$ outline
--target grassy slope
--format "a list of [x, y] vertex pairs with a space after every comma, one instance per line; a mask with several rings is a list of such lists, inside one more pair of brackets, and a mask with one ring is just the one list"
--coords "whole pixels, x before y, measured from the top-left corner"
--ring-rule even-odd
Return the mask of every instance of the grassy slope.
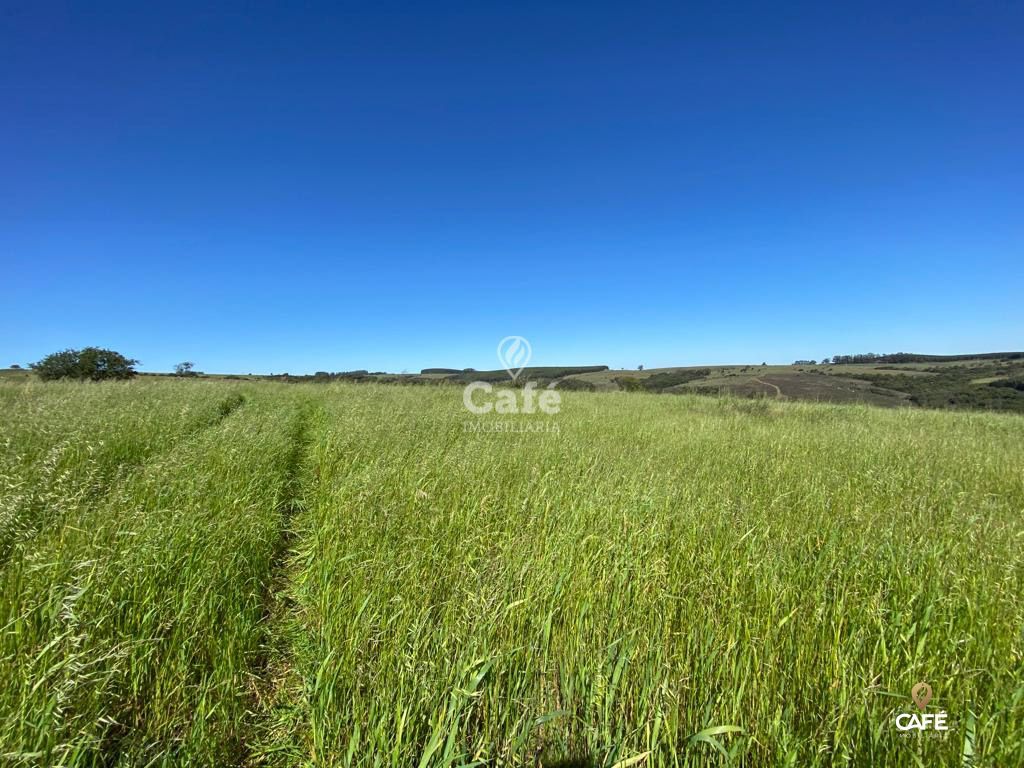
[[[1020, 417], [710, 398], [566, 393], [556, 432], [466, 433], [459, 389], [352, 385], [282, 387], [251, 383], [243, 406], [203, 431], [125, 470], [99, 499], [64, 511], [5, 567], [0, 602], [0, 752], [10, 764], [115, 764], [454, 765], [479, 760], [611, 763], [644, 754], [649, 765], [727, 764], [711, 741], [689, 738], [709, 726], [735, 726], [743, 731], [709, 737], [746, 765], [950, 764], [959, 760], [969, 729], [979, 765], [1024, 763], [1024, 687], [1021, 683], [1024, 507], [1024, 420]], [[956, 725], [946, 740], [898, 738], [890, 722], [918, 680], [927, 680]], [[117, 395], [82, 400], [98, 412], [128, 409], [152, 396], [152, 382], [79, 389]], [[184, 402], [232, 391], [230, 383], [160, 382]], [[32, 410], [15, 415], [19, 444], [33, 441]], [[46, 399], [61, 390], [47, 386], [21, 396]]]

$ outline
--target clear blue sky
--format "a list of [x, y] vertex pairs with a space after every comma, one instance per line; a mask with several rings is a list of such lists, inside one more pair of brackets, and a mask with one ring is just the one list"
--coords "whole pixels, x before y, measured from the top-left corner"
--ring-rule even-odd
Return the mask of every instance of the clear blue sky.
[[164, 370], [187, 358], [206, 371], [417, 370], [423, 366], [494, 367], [497, 340], [516, 333], [533, 342], [535, 364], [658, 365], [772, 361], [870, 351], [970, 352], [1024, 348], [1024, 5], [1012, 1], [919, 3], [489, 3], [221, 3], [218, 12], [185, 3], [13, 2], [0, 10], [0, 258], [3, 304], [0, 364], [25, 363], [64, 346], [104, 345], [141, 359], [143, 370]]

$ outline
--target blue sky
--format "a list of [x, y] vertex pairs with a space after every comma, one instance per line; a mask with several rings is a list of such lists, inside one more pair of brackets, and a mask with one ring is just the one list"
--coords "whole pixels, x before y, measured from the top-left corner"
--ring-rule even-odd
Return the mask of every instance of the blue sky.
[[187, 358], [206, 371], [417, 370], [424, 366], [498, 367], [494, 351], [501, 337], [521, 334], [532, 342], [535, 364], [662, 365], [790, 360], [869, 351], [971, 352], [1024, 349], [1024, 6], [1016, 2], [933, 2], [922, 3], [358, 3], [202, 4], [14, 3], [0, 11], [0, 255], [4, 308], [0, 334], [0, 364], [25, 363], [67, 346], [104, 345], [141, 359], [143, 370], [164, 370]]

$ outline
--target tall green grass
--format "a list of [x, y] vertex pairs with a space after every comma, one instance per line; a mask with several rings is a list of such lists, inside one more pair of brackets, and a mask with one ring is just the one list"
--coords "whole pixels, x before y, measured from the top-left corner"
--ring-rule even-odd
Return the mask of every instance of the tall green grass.
[[214, 424], [240, 404], [244, 396], [233, 387], [192, 388], [179, 382], [140, 382], [130, 385], [68, 382], [41, 384], [34, 382], [19, 386], [0, 386], [0, 563], [12, 556], [12, 550], [31, 540], [39, 530], [61, 523], [61, 519], [79, 507], [95, 502], [121, 475], [177, 443], [182, 439]]
[[[253, 692], [252, 676], [266, 640], [262, 624], [273, 562], [280, 545], [282, 508], [294, 462], [296, 434], [302, 423], [297, 399], [261, 398], [226, 416], [219, 425], [179, 444], [112, 487], [100, 503], [78, 508], [74, 517], [35, 536], [31, 553], [11, 561], [0, 575], [0, 680], [4, 681], [0, 694], [0, 758], [5, 765], [221, 765], [237, 763], [245, 753], [241, 732]], [[189, 394], [183, 392], [178, 407], [185, 405]]]
[[[1024, 763], [1021, 658], [1024, 422], [1014, 418], [708, 399], [609, 395], [568, 395], [555, 433], [466, 433], [457, 391], [337, 390], [312, 440], [307, 497], [292, 587], [296, 601], [294, 674], [277, 711], [279, 734], [289, 734], [291, 764], [405, 766], [578, 760], [595, 764], [706, 765], [950, 764], [968, 750], [992, 765]], [[929, 681], [956, 726], [943, 740], [898, 736], [892, 724], [918, 680]]]
[[[0, 763], [16, 765], [238, 765], [338, 766], [581, 765], [1024, 765], [1024, 553], [1024, 418], [1006, 415], [877, 410], [865, 407], [615, 393], [566, 393], [559, 415], [476, 417], [464, 412], [458, 388], [261, 385], [247, 385], [244, 403], [197, 429], [168, 411], [160, 418], [170, 437], [122, 462], [86, 503], [42, 512], [43, 526], [21, 544], [0, 576]], [[76, 390], [0, 389], [0, 397], [29, 400], [8, 416], [11, 455], [63, 440], [32, 402], [66, 396], [75, 447], [106, 414], [139, 412], [155, 390], [134, 384]], [[952, 726], [948, 733], [899, 735], [892, 723], [918, 681], [929, 681]], [[219, 405], [237, 389], [200, 380], [159, 392], [179, 403]], [[473, 431], [466, 422], [532, 422], [542, 431]], [[18, 466], [26, 479], [47, 454], [45, 447]]]

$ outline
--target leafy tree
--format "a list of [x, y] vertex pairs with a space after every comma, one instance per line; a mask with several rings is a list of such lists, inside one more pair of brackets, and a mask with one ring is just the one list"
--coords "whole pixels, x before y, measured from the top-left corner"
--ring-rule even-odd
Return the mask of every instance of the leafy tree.
[[18, 364], [13, 364], [9, 367], [12, 369], [21, 369], [21, 366]]
[[138, 360], [128, 358], [114, 351], [95, 347], [87, 347], [81, 350], [68, 349], [50, 354], [30, 366], [42, 380], [52, 380], [66, 378], [97, 381], [111, 379], [122, 380], [132, 378], [136, 373], [133, 366], [138, 365]]
[[175, 366], [175, 376], [194, 376], [198, 374], [194, 370], [194, 362], [187, 361], [176, 364]]

